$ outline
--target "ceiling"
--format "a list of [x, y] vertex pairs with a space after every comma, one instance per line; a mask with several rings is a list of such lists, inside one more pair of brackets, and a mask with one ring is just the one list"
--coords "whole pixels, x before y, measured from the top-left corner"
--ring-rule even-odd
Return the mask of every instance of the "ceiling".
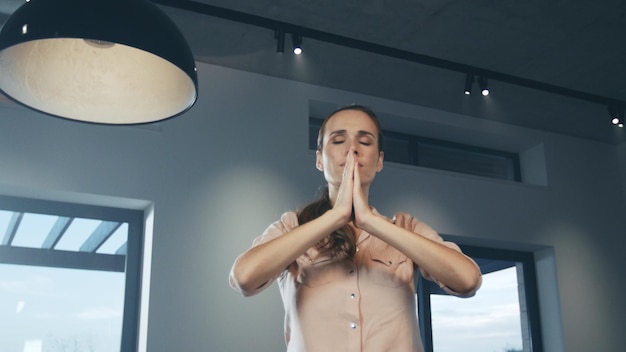
[[[491, 120], [613, 144], [626, 142], [626, 132], [610, 123], [607, 107], [608, 100], [626, 101], [626, 2], [619, 0], [590, 1], [586, 0], [521, 1], [493, 0], [360, 0], [333, 1], [329, 0], [153, 0], [172, 18], [187, 39], [197, 61], [391, 99]], [[475, 82], [472, 96], [464, 96], [465, 70], [470, 68], [475, 72], [487, 74], [492, 95], [482, 97]], [[303, 34], [304, 55], [294, 56], [291, 52], [291, 32]], [[284, 54], [276, 53], [275, 25], [287, 32]], [[0, 11], [8, 16], [24, 0], [0, 0]]]

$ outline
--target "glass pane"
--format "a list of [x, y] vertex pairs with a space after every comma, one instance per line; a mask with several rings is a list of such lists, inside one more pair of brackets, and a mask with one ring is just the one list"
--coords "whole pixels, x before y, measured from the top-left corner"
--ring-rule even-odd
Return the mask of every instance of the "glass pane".
[[386, 133], [384, 141], [384, 153], [385, 151], [384, 160], [389, 161], [406, 164], [412, 164], [410, 149], [410, 141], [408, 135]]
[[79, 251], [81, 246], [89, 237], [102, 221], [100, 220], [78, 218], [73, 220], [66, 232], [61, 238], [55, 247], [56, 250]]
[[0, 264], [0, 342], [3, 352], [120, 351], [124, 299], [125, 273], [112, 272], [64, 269], [44, 267]]
[[471, 352], [512, 352], [523, 351], [523, 342], [521, 324], [521, 310], [518, 291], [518, 282], [516, 266], [483, 275], [483, 285], [474, 297], [467, 299], [462, 299], [445, 295], [431, 295], [433, 346], [435, 352], [456, 352], [460, 351]]
[[46, 236], [58, 218], [58, 216], [42, 214], [25, 213], [11, 245], [18, 247], [41, 248]]
[[515, 162], [512, 155], [501, 155], [486, 151], [476, 151], [457, 146], [448, 146], [425, 142], [420, 142], [417, 151], [420, 166], [469, 174], [508, 180], [515, 180], [514, 165]]
[[[127, 243], [128, 233], [128, 223], [123, 223], [103, 244], [97, 251], [97, 253], [108, 254], [116, 254], [117, 251]], [[125, 254], [125, 252], [124, 252], [120, 254]]]

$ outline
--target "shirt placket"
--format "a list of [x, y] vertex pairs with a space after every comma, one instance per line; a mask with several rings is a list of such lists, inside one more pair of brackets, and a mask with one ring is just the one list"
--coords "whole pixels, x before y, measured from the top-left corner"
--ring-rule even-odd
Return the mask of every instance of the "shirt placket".
[[361, 351], [362, 335], [361, 314], [360, 307], [361, 297], [358, 283], [359, 275], [357, 265], [353, 262], [351, 262], [347, 269], [348, 271], [348, 283], [346, 293], [346, 317], [348, 318], [345, 323], [345, 327], [348, 331], [347, 336], [348, 336], [347, 351]]

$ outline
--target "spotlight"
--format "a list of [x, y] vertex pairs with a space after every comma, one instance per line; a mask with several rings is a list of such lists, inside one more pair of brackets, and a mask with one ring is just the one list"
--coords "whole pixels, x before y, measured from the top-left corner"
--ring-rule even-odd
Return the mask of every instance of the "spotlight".
[[293, 50], [294, 54], [299, 55], [303, 52], [302, 47], [302, 38], [300, 35], [296, 34], [292, 34], [293, 48]]
[[479, 76], [478, 79], [478, 83], [480, 87], [481, 91], [481, 93], [483, 96], [487, 96], [491, 93], [490, 92], [488, 88], [487, 78], [484, 76]]
[[613, 104], [608, 106], [609, 114], [611, 119], [611, 123], [616, 126], [620, 128], [624, 127], [624, 107], [618, 104]]
[[474, 75], [469, 73], [466, 74], [465, 87], [464, 93], [465, 95], [469, 95], [471, 94], [471, 90], [474, 80]]
[[276, 38], [277, 42], [276, 52], [279, 53], [284, 53], [285, 39], [285, 34], [283, 30], [276, 30], [275, 33], [274, 37]]
[[612, 123], [618, 127], [623, 128], [624, 124], [624, 122], [618, 118], [613, 118]]

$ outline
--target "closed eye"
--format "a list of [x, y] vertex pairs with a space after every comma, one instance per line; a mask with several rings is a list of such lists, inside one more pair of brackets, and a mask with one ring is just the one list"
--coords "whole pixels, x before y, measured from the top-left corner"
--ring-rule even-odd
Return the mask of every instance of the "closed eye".
[[367, 137], [363, 137], [359, 139], [359, 143], [366, 146], [369, 146], [373, 144], [373, 142], [372, 138]]

